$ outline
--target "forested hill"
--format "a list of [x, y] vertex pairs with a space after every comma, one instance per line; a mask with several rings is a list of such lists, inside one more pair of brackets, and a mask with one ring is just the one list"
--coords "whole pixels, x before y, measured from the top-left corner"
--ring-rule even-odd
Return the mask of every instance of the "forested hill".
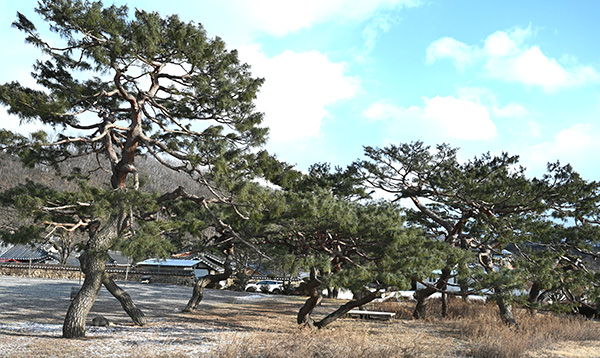
[[[77, 190], [79, 181], [84, 178], [93, 186], [106, 189], [110, 184], [110, 174], [101, 168], [109, 168], [109, 162], [103, 163], [100, 167], [94, 158], [76, 158], [60, 164], [59, 171], [54, 168], [43, 165], [36, 165], [32, 167], [24, 167], [18, 158], [12, 157], [4, 153], [0, 153], [0, 194], [9, 189], [29, 181], [60, 191], [71, 190]], [[211, 196], [210, 192], [204, 187], [192, 180], [187, 174], [175, 172], [160, 165], [153, 159], [146, 159], [142, 158], [136, 162], [141, 184], [140, 189], [146, 192], [164, 192], [175, 189], [180, 186], [193, 193], [200, 196]], [[18, 218], [13, 207], [3, 207], [0, 217], [0, 228], [14, 227], [17, 222], [24, 218]], [[80, 174], [79, 179], [69, 175], [75, 167]]]
[[[95, 158], [75, 158], [60, 164], [59, 171], [44, 165], [36, 165], [31, 168], [23, 166], [18, 158], [12, 157], [4, 153], [0, 153], [0, 192], [30, 180], [57, 190], [73, 190], [77, 188], [78, 182], [76, 177], [70, 176], [74, 168], [80, 173], [79, 178], [88, 180], [91, 185], [101, 188], [108, 188], [110, 181], [110, 173], [104, 170], [110, 168], [110, 164], [106, 162], [98, 164]], [[184, 186], [198, 195], [211, 195], [206, 189], [192, 180], [187, 174], [175, 172], [159, 164], [153, 159], [143, 159], [136, 161], [136, 166], [142, 184], [140, 189], [146, 192], [173, 190], [180, 186]]]

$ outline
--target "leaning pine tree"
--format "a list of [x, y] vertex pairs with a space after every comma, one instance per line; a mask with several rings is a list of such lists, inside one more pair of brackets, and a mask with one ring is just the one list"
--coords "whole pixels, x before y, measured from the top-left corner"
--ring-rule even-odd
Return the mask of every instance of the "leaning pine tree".
[[[182, 22], [177, 16], [164, 17], [138, 9], [131, 18], [126, 7], [103, 7], [101, 2], [69, 0], [57, 1], [41, 0], [35, 10], [63, 40], [60, 44], [51, 43], [41, 36], [32, 22], [20, 13], [13, 25], [27, 35], [26, 42], [38, 47], [44, 54], [35, 64], [32, 75], [38, 86], [29, 89], [17, 81], [0, 85], [0, 102], [23, 122], [33, 122], [49, 130], [26, 137], [3, 130], [0, 134], [0, 150], [20, 156], [29, 166], [41, 163], [53, 165], [75, 157], [92, 156], [101, 170], [107, 172], [108, 188], [83, 187], [79, 192], [59, 194], [27, 184], [3, 198], [19, 205], [21, 210], [36, 212], [37, 224], [63, 231], [86, 230], [86, 239], [80, 259], [85, 278], [82, 288], [68, 309], [63, 327], [63, 337], [84, 337], [86, 317], [103, 285], [119, 299], [136, 324], [143, 325], [146, 319], [127, 294], [107, 277], [104, 266], [106, 252], [118, 242], [130, 247], [149, 247], [169, 243], [165, 234], [174, 230], [198, 230], [201, 226], [184, 225], [174, 228], [164, 222], [170, 215], [159, 215], [176, 198], [195, 204], [196, 209], [207, 209], [214, 203], [233, 204], [206, 174], [228, 168], [231, 161], [264, 142], [268, 130], [258, 127], [263, 118], [252, 103], [263, 80], [251, 77], [248, 65], [239, 62], [236, 51], [227, 51], [221, 38], [209, 39], [200, 24]], [[141, 156], [154, 158], [157, 164], [178, 172], [185, 172], [211, 191], [210, 195], [198, 196], [193, 188], [149, 195], [140, 193], [136, 159]], [[35, 236], [40, 230], [23, 227], [12, 232], [12, 236]], [[222, 235], [235, 237], [224, 224], [215, 218]], [[208, 217], [216, 211], [206, 210]]]
[[[570, 240], [558, 230], [553, 232], [543, 227], [559, 218], [565, 219], [561, 226], [568, 224], [568, 219], [583, 224], [586, 220], [576, 215], [594, 215], [592, 209], [598, 202], [597, 184], [584, 182], [569, 166], [549, 165], [548, 172], [540, 178], [528, 178], [519, 163], [519, 158], [504, 153], [495, 157], [488, 153], [462, 163], [457, 159], [457, 150], [444, 144], [433, 149], [419, 141], [380, 148], [365, 147], [366, 159], [355, 163], [367, 186], [394, 195], [396, 201], [406, 199], [414, 206], [407, 210], [409, 221], [424, 228], [431, 240], [443, 243], [449, 250], [460, 249], [477, 255], [477, 259], [467, 264], [456, 261], [456, 255], [450, 255], [436, 283], [417, 290], [415, 296], [417, 303], [413, 314], [415, 318], [425, 318], [427, 300], [436, 292], [447, 294], [448, 281], [454, 274], [464, 281], [462, 296], [475, 289], [490, 293], [497, 304], [502, 321], [509, 325], [518, 326], [512, 311], [515, 292], [522, 291], [526, 273], [544, 287], [552, 286], [550, 276], [543, 273], [548, 263], [540, 264], [543, 260], [528, 260], [528, 268], [524, 264], [512, 266], [509, 261], [513, 255], [503, 257], [509, 248], [547, 247], [554, 251], [562, 250]], [[579, 251], [590, 249], [580, 244], [568, 248]], [[589, 247], [596, 240], [594, 235], [585, 238]], [[528, 257], [524, 249], [520, 256]], [[554, 239], [554, 246], [548, 245]]]

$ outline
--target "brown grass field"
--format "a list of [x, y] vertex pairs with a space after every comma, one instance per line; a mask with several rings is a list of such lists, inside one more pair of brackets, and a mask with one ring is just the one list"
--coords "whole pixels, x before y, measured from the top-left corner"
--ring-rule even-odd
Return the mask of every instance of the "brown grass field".
[[[150, 324], [145, 327], [133, 327], [116, 300], [103, 290], [88, 319], [102, 314], [115, 324], [110, 327], [89, 327], [86, 339], [70, 340], [60, 338], [62, 320], [68, 306], [70, 288], [77, 285], [78, 281], [31, 279], [0, 276], [0, 357], [213, 357], [217, 358], [246, 357], [488, 357], [600, 357], [600, 322], [544, 313], [533, 316], [523, 310], [516, 310], [521, 329], [516, 331], [501, 325], [494, 305], [472, 302], [467, 304], [456, 298], [450, 302], [451, 318], [440, 318], [438, 302], [432, 301], [429, 306], [429, 320], [415, 321], [410, 318], [413, 302], [389, 302], [373, 304], [367, 308], [397, 312], [397, 318], [389, 321], [354, 319], [342, 319], [321, 330], [301, 329], [295, 322], [295, 315], [304, 301], [303, 297], [255, 294], [217, 290], [208, 290], [199, 310], [194, 313], [181, 313], [191, 293], [191, 287], [130, 283], [121, 283], [148, 317]], [[313, 315], [318, 319], [333, 310], [345, 301], [324, 299]]]

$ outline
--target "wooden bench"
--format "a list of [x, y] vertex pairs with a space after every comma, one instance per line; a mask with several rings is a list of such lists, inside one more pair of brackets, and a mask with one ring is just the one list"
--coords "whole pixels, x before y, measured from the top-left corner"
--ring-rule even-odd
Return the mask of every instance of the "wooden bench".
[[362, 310], [350, 310], [347, 314], [347, 316], [351, 318], [353, 317], [373, 319], [377, 319], [388, 320], [395, 316], [396, 314], [397, 313], [389, 312], [372, 311]]

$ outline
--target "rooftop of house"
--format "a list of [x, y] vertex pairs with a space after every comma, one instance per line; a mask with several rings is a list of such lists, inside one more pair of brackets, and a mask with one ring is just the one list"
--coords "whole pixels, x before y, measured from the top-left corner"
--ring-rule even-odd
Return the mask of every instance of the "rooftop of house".
[[34, 248], [30, 246], [26, 245], [14, 245], [8, 249], [0, 255], [0, 261], [27, 261], [38, 262], [46, 260], [51, 258], [51, 255], [46, 251], [39, 248]]

